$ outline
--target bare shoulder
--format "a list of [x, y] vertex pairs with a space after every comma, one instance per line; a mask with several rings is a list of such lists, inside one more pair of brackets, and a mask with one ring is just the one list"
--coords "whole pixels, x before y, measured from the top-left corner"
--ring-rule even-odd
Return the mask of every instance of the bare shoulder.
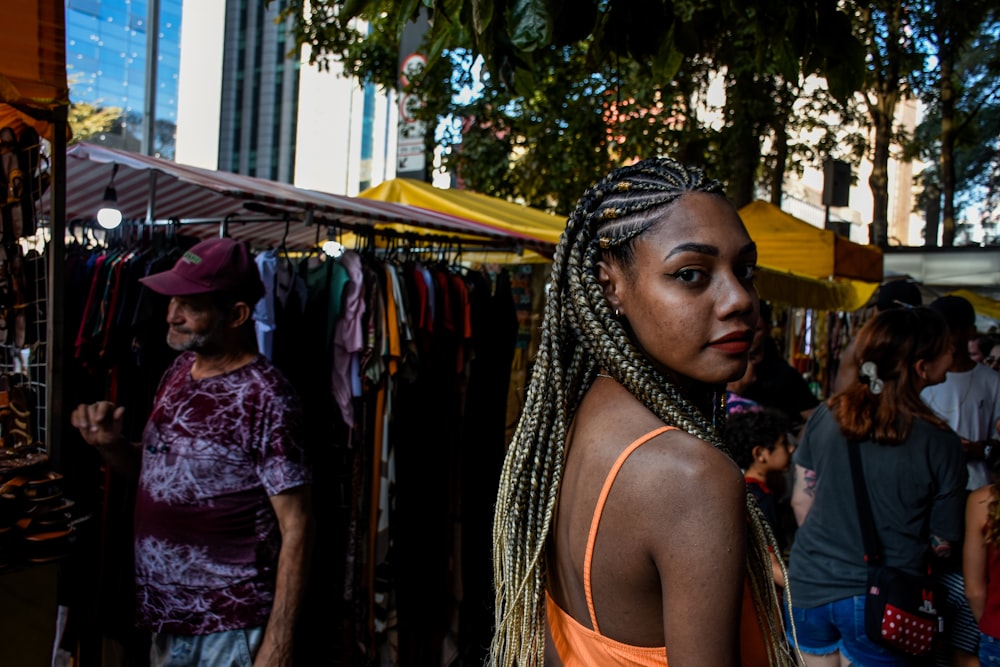
[[664, 511], [675, 512], [680, 508], [690, 505], [696, 508], [731, 507], [734, 502], [738, 512], [742, 513], [745, 484], [742, 472], [727, 454], [705, 441], [680, 429], [665, 432], [651, 440], [635, 466], [641, 474], [647, 489], [658, 488], [662, 502], [658, 503]]
[[[679, 428], [671, 428], [651, 437], [631, 455], [622, 473], [635, 482], [645, 481], [658, 487], [660, 495], [670, 491], [663, 487], [676, 485], [686, 488], [694, 484], [706, 490], [718, 490], [735, 485], [741, 492], [744, 487], [742, 473], [729, 456], [709, 443]], [[620, 453], [625, 446], [664, 427], [664, 423], [639, 401], [617, 384], [610, 387], [595, 388], [589, 393], [579, 412], [574, 440], [584, 441], [609, 455]]]

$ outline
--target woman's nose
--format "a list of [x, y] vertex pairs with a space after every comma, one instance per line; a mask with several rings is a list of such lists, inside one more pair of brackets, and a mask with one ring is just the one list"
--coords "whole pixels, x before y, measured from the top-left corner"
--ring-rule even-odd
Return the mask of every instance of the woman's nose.
[[717, 303], [720, 308], [720, 315], [723, 319], [735, 313], [740, 314], [753, 312], [756, 295], [753, 287], [749, 287], [734, 274], [730, 274], [727, 280], [720, 282], [718, 290]]

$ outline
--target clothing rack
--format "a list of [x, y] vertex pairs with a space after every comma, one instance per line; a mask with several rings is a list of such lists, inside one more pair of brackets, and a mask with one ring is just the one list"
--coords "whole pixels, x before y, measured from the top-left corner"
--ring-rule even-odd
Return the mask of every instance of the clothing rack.
[[[412, 244], [423, 244], [436, 247], [447, 246], [463, 252], [504, 252], [522, 256], [527, 245], [523, 243], [512, 243], [510, 239], [502, 238], [491, 239], [487, 237], [465, 237], [442, 233], [428, 233], [398, 230], [389, 228], [377, 228], [373, 226], [313, 217], [307, 214], [305, 220], [301, 221], [306, 227], [316, 226], [317, 241], [322, 228], [326, 227], [329, 236], [334, 236], [338, 233], [348, 232], [363, 240], [368, 240], [372, 248], [376, 238], [388, 241], [400, 241]], [[219, 236], [230, 236], [232, 224], [264, 224], [285, 223], [286, 230], [282, 240], [287, 240], [289, 226], [296, 221], [294, 217], [287, 215], [266, 217], [246, 217], [230, 216], [223, 219], [215, 218], [200, 218], [145, 222], [141, 224], [163, 225], [170, 224], [182, 226], [219, 224]]]

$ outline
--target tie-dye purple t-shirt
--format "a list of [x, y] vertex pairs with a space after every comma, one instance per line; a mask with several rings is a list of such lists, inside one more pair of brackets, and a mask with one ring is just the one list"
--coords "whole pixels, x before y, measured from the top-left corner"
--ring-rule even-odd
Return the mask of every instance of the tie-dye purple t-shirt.
[[191, 379], [194, 353], [182, 353], [163, 377], [143, 437], [143, 454], [135, 517], [135, 561], [139, 625], [157, 632], [198, 635], [265, 624], [272, 606], [280, 533], [269, 497], [311, 482], [300, 438], [301, 407], [289, 383], [271, 363], [262, 356], [233, 372], [199, 380]]

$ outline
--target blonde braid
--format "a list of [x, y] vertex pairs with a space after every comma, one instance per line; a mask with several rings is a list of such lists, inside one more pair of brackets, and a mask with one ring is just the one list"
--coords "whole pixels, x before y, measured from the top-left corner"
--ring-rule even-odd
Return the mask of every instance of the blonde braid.
[[[539, 345], [523, 412], [506, 457], [500, 483], [494, 525], [495, 630], [489, 664], [495, 667], [540, 667], [544, 663], [545, 623], [545, 553], [562, 478], [567, 430], [599, 367], [605, 369], [660, 419], [726, 451], [719, 431], [679, 388], [658, 372], [636, 348], [624, 326], [614, 317], [598, 280], [597, 261], [611, 256], [624, 266], [632, 264], [634, 243], [662, 216], [662, 209], [686, 192], [723, 193], [719, 183], [670, 159], [660, 158], [617, 169], [585, 193], [569, 218], [554, 257]], [[750, 529], [747, 567], [754, 606], [764, 631], [771, 665], [796, 665], [785, 640], [772, 574], [768, 546], [777, 551], [778, 545], [754, 499], [748, 494], [747, 510]]]

